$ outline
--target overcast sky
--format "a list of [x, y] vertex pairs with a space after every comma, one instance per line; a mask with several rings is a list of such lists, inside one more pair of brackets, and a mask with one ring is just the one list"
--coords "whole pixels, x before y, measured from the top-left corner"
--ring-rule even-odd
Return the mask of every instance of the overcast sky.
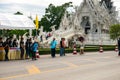
[[[45, 12], [45, 8], [47, 8], [50, 3], [54, 4], [55, 5], [59, 5], [63, 4], [67, 2], [73, 2], [73, 5], [77, 6], [81, 5], [79, 4], [84, 0], [0, 0], [0, 13], [4, 13], [13, 14], [17, 12], [18, 11], [22, 12], [24, 15], [28, 15], [26, 16], [32, 15], [32, 16], [34, 19], [36, 14], [39, 15], [39, 20]], [[114, 2], [114, 6], [118, 7], [116, 8], [120, 10], [120, 0], [111, 0]]]

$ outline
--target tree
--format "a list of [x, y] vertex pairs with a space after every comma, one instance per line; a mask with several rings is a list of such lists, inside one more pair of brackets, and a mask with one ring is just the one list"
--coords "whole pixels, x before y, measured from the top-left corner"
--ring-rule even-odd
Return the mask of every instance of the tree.
[[111, 26], [110, 27], [110, 38], [114, 40], [119, 38], [120, 36], [120, 24], [116, 24]]
[[67, 12], [67, 8], [72, 7], [72, 2], [67, 2], [69, 3], [66, 3], [60, 6], [55, 6], [52, 4], [49, 5], [48, 8], [46, 8], [45, 14], [41, 20], [40, 22], [40, 26], [43, 26], [45, 31], [50, 31], [51, 30], [50, 27], [54, 25], [55, 25], [55, 27], [57, 30], [59, 26], [62, 18], [65, 12], [66, 10]]
[[[9, 36], [13, 36], [15, 33], [17, 36], [17, 37], [21, 36], [27, 32], [29, 32], [29, 30], [10, 30], [6, 32], [8, 33], [6, 34], [9, 34]], [[27, 33], [27, 35], [28, 35], [28, 34]]]

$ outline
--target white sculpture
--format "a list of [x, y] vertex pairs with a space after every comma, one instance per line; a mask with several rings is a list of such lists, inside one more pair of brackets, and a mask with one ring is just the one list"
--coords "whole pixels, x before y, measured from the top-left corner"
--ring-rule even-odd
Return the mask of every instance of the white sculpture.
[[24, 35], [23, 33], [23, 38], [26, 39], [28, 37], [26, 36], [28, 32], [27, 31]]
[[39, 30], [40, 30], [39, 35], [39, 36], [43, 35], [43, 26], [41, 26]]
[[52, 31], [52, 35], [56, 34], [55, 33], [55, 25], [54, 25], [52, 26], [51, 27]]
[[65, 31], [66, 30], [69, 28], [69, 21], [67, 17], [67, 13], [65, 11], [65, 13], [62, 20], [62, 27]]
[[[111, 16], [108, 11], [108, 9], [106, 9], [104, 5], [100, 4], [98, 0], [84, 0], [81, 4], [80, 6], [76, 7], [75, 8], [75, 12], [70, 14], [70, 16], [67, 16], [67, 15], [66, 11], [61, 21], [60, 26], [58, 30], [55, 30], [55, 25], [53, 26], [51, 26], [52, 31], [51, 34], [52, 32], [52, 37], [54, 37], [57, 39], [55, 40], [60, 40], [62, 36], [63, 37], [67, 39], [65, 40], [71, 39], [71, 37], [75, 37], [75, 35], [80, 35], [85, 37], [85, 41], [87, 41], [84, 43], [91, 44], [95, 44], [97, 45], [100, 38], [101, 36], [99, 35], [103, 33], [102, 32], [103, 28], [108, 31], [109, 31], [109, 26], [110, 24], [114, 24], [115, 18], [115, 16]], [[109, 38], [110, 41], [110, 38], [106, 35], [110, 35], [106, 32], [104, 37]], [[93, 25], [95, 24], [96, 26], [94, 27]], [[109, 41], [107, 44], [109, 43], [110, 45]], [[108, 17], [105, 16], [107, 15]], [[94, 34], [91, 33], [96, 33]], [[49, 41], [51, 40], [46, 40]], [[104, 28], [103, 26], [104, 24]], [[103, 41], [105, 41], [104, 39]]]
[[13, 35], [13, 39], [16, 39], [17, 38], [15, 34]]

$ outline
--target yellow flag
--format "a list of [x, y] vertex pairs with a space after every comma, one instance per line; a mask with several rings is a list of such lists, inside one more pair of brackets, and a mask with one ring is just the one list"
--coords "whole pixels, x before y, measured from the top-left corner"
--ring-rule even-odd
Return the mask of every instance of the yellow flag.
[[35, 22], [36, 26], [36, 30], [38, 30], [39, 25], [38, 16], [36, 14], [36, 18]]

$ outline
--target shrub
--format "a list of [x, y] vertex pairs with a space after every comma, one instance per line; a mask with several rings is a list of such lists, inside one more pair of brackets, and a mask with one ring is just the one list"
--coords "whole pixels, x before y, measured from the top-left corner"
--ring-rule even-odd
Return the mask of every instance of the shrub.
[[[87, 52], [94, 52], [99, 51], [99, 47], [101, 46], [97, 45], [86, 45], [84, 51]], [[39, 51], [40, 55], [49, 54], [51, 53], [51, 49], [49, 48], [39, 48]], [[115, 45], [103, 45], [103, 50], [106, 51], [110, 51], [115, 50]], [[73, 52], [73, 48], [66, 48], [65, 51], [65, 53], [72, 53]], [[60, 50], [58, 47], [56, 50], [57, 55], [58, 53], [59, 55]], [[75, 49], [77, 49], [77, 52], [80, 52], [80, 48], [79, 47]]]

